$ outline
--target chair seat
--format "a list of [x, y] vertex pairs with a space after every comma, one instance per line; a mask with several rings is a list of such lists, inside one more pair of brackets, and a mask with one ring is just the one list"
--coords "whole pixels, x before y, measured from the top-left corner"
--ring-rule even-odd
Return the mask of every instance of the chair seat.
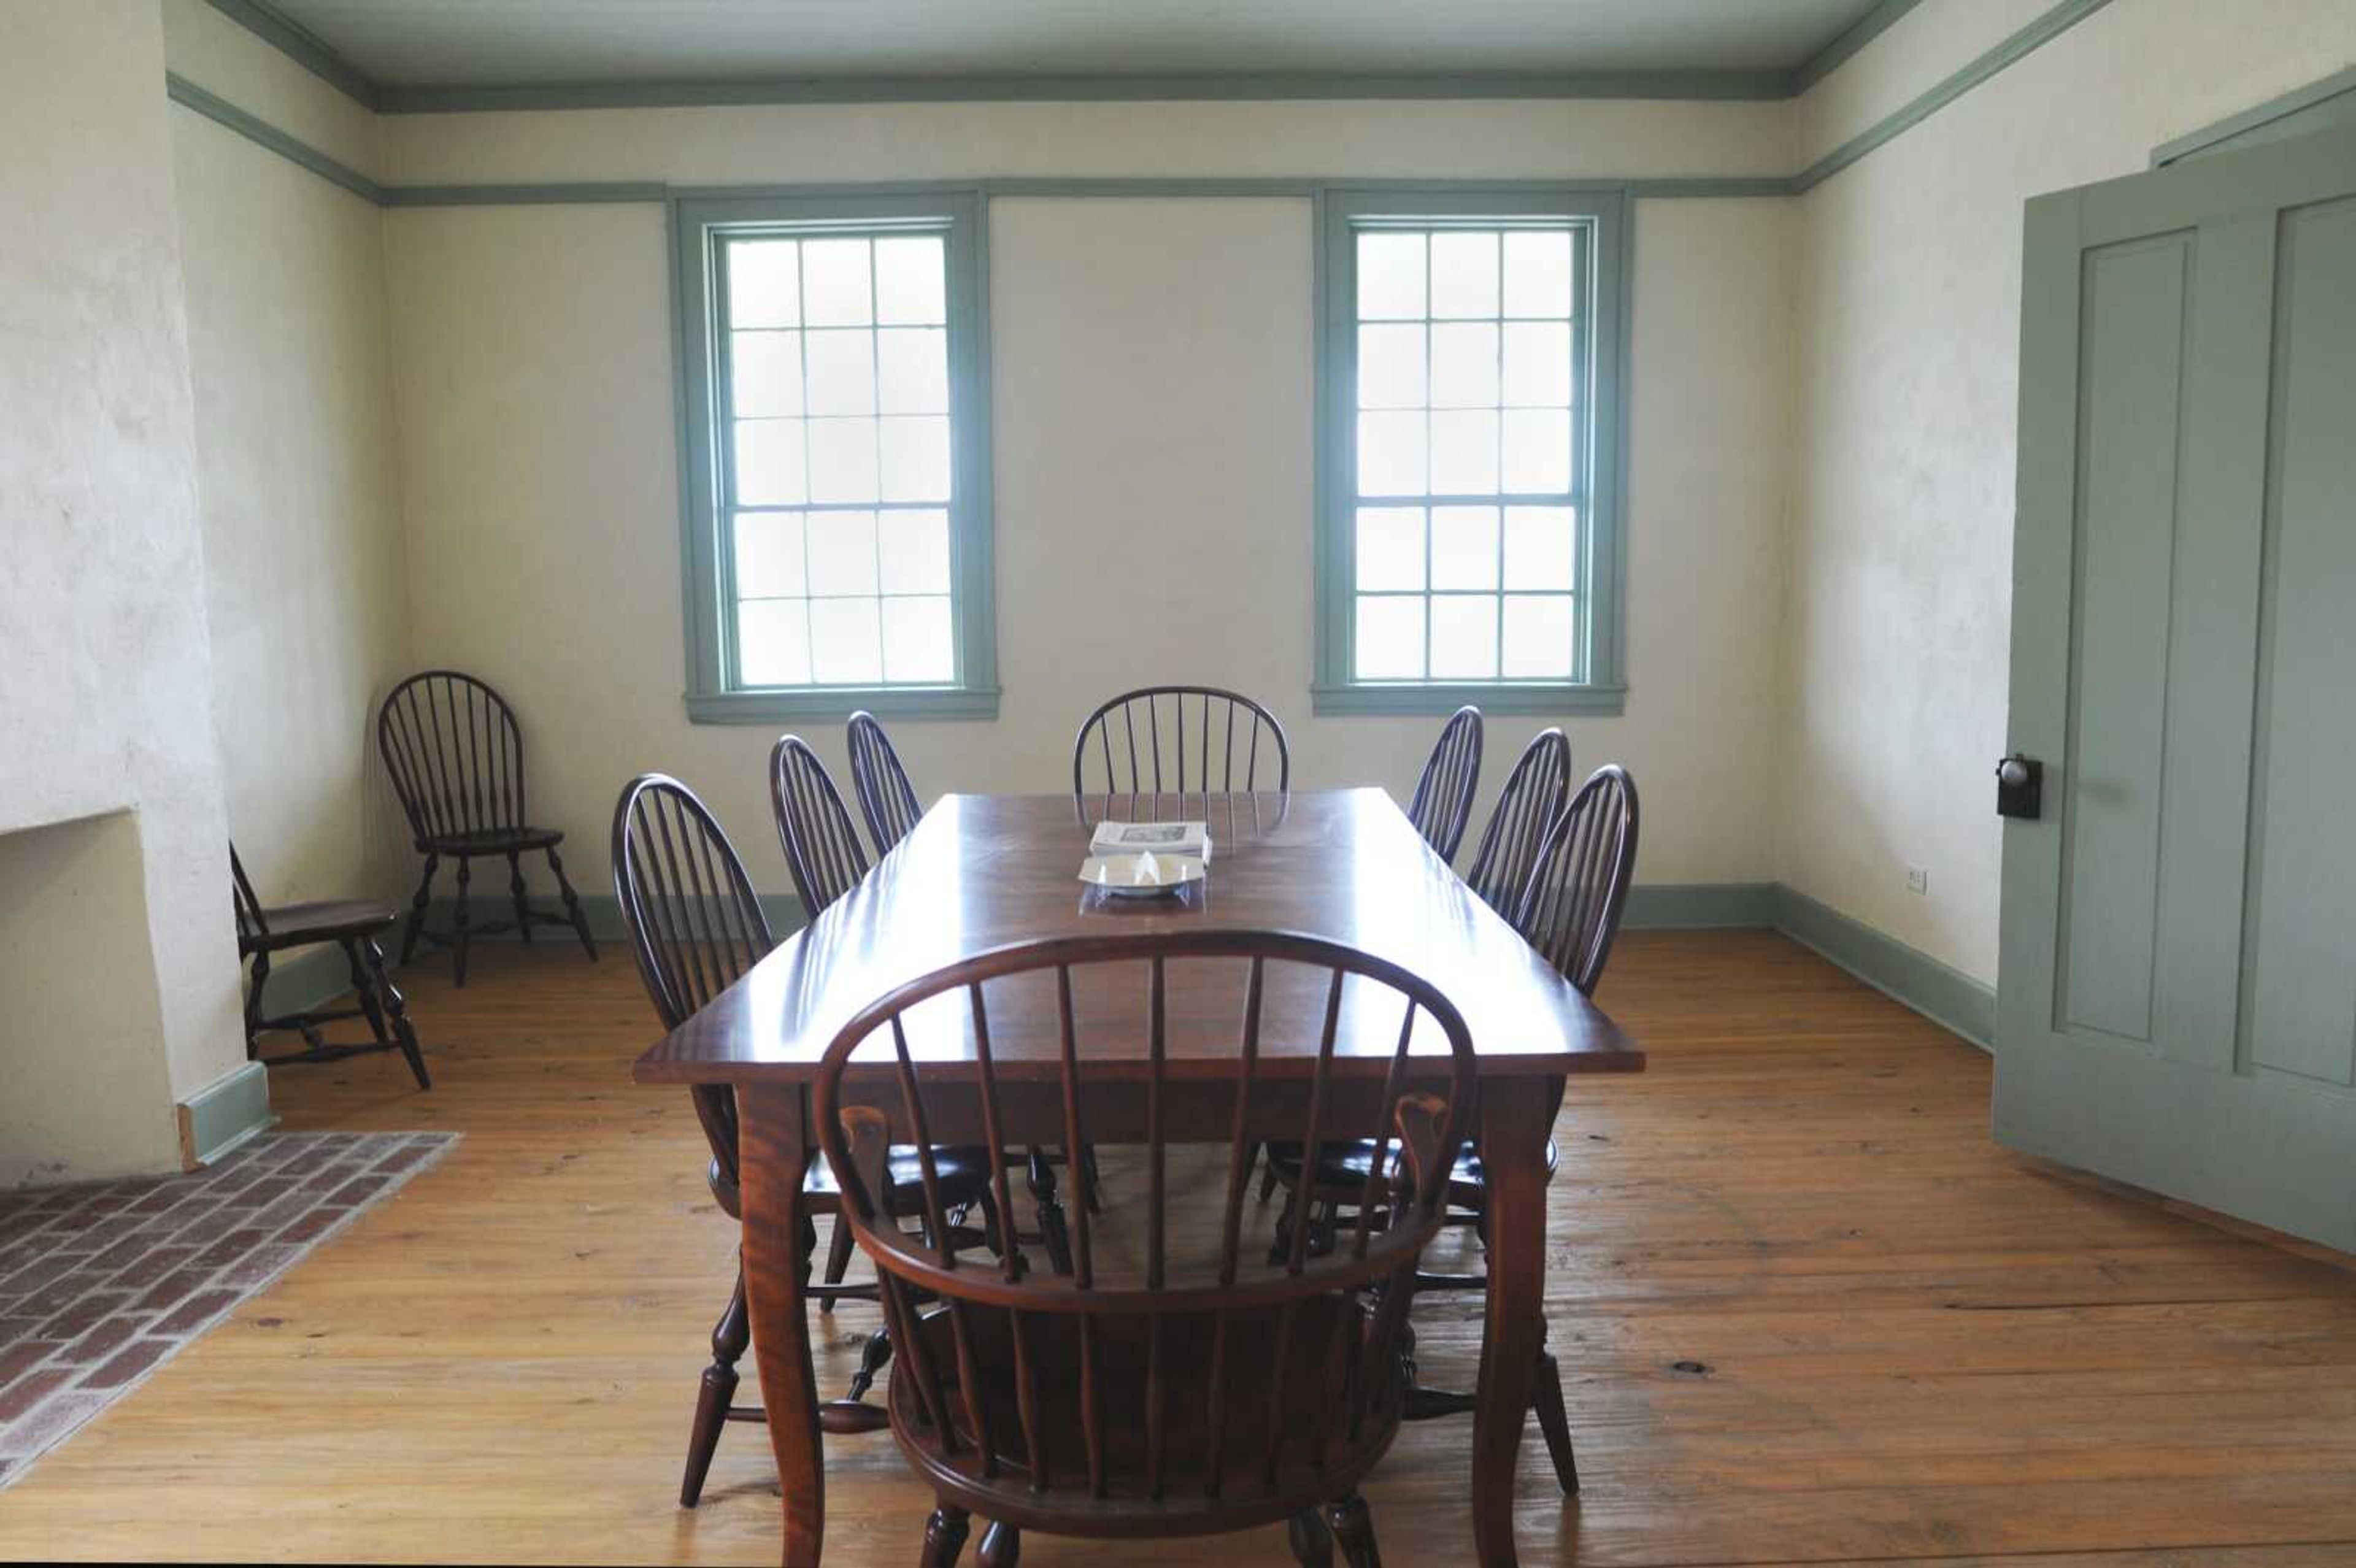
[[[1374, 1140], [1353, 1140], [1321, 1147], [1317, 1185], [1321, 1188], [1362, 1189], [1374, 1158]], [[1466, 1143], [1451, 1172], [1451, 1201], [1460, 1206], [1474, 1200], [1485, 1187], [1485, 1168], [1474, 1143]], [[1269, 1159], [1288, 1180], [1297, 1174], [1301, 1152], [1298, 1145], [1269, 1145], [1267, 1151]], [[1559, 1150], [1551, 1137], [1546, 1145], [1546, 1168], [1549, 1178], [1556, 1172]], [[1387, 1171], [1395, 1174], [1398, 1168], [1398, 1146], [1392, 1142], [1387, 1161]]]
[[267, 931], [239, 933], [240, 955], [371, 936], [388, 930], [398, 920], [397, 912], [391, 906], [366, 900], [328, 900], [302, 902], [262, 910], [262, 914]]
[[[935, 1169], [945, 1207], [957, 1208], [977, 1200], [987, 1189], [997, 1168], [987, 1149], [977, 1147], [943, 1147], [934, 1148]], [[920, 1150], [915, 1146], [892, 1146], [888, 1155], [888, 1172], [893, 1190], [888, 1208], [895, 1216], [909, 1217], [921, 1212], [923, 1172]], [[840, 1201], [841, 1190], [822, 1155], [813, 1152], [805, 1173], [803, 1190], [806, 1197], [828, 1200], [830, 1206]]]
[[[1226, 1455], [1219, 1497], [1205, 1494], [1209, 1370], [1214, 1364], [1214, 1314], [1172, 1314], [1160, 1318], [1162, 1366], [1190, 1370], [1164, 1403], [1163, 1484], [1158, 1499], [1149, 1487], [1148, 1318], [1091, 1314], [1105, 1449], [1106, 1496], [1077, 1508], [1060, 1506], [1040, 1526], [1059, 1535], [1135, 1535], [1141, 1516], [1151, 1518], [1157, 1536], [1226, 1531], [1286, 1518], [1344, 1490], [1387, 1449], [1398, 1426], [1406, 1382], [1400, 1363], [1372, 1369], [1368, 1410], [1355, 1435], [1347, 1432], [1341, 1398], [1326, 1380], [1338, 1374], [1336, 1338], [1365, 1333], [1369, 1316], [1355, 1298], [1326, 1295], [1300, 1300], [1290, 1317], [1274, 1308], [1229, 1312], [1225, 1357]], [[923, 1410], [920, 1380], [905, 1353], [894, 1359], [888, 1401], [895, 1438], [917, 1467], [982, 1517], [1028, 1524], [1039, 1508], [1023, 1435], [1010, 1317], [1003, 1310], [969, 1304], [964, 1308], [970, 1356], [960, 1358], [946, 1308], [920, 1319], [926, 1355], [941, 1377], [958, 1445], [948, 1451]], [[1024, 1314], [1025, 1362], [1040, 1375], [1035, 1427], [1044, 1446], [1045, 1482], [1067, 1499], [1086, 1494], [1087, 1461], [1080, 1382], [1079, 1314]], [[998, 1462], [997, 1475], [984, 1477], [959, 1374], [965, 1364], [975, 1369]], [[1264, 1437], [1273, 1413], [1282, 1435], [1273, 1477], [1264, 1468]], [[1275, 1377], [1280, 1339], [1284, 1339], [1282, 1387]], [[1315, 1450], [1322, 1425], [1323, 1466]]]
[[486, 856], [552, 848], [562, 842], [564, 836], [562, 830], [525, 826], [453, 834], [430, 834], [419, 836], [416, 842], [421, 850], [444, 856]]

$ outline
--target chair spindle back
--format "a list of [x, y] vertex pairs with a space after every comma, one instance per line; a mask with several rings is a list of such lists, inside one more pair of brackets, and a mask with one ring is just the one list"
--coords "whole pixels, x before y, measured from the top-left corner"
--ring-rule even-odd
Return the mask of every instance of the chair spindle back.
[[821, 760], [801, 737], [788, 734], [778, 740], [771, 754], [770, 781], [773, 809], [781, 846], [807, 917], [813, 920], [863, 878], [870, 867], [845, 803]]
[[922, 815], [921, 805], [901, 760], [882, 724], [872, 713], [862, 710], [851, 714], [847, 729], [848, 752], [854, 789], [878, 859], [887, 853], [914, 828]]
[[412, 677], [398, 685], [380, 706], [377, 741], [391, 783], [416, 839], [455, 837], [520, 827], [527, 825], [520, 731], [510, 705], [487, 683], [461, 672], [436, 668]]
[[1621, 921], [1632, 878], [1639, 828], [1638, 795], [1632, 776], [1617, 763], [1598, 768], [1548, 829], [1515, 922], [1517, 930], [1584, 994], [1591, 995], [1601, 977]]
[[1475, 893], [1509, 922], [1516, 916], [1546, 833], [1560, 812], [1568, 795], [1571, 759], [1569, 744], [1560, 729], [1547, 728], [1530, 741], [1506, 779], [1481, 839], [1467, 881]]
[[[1290, 789], [1289, 743], [1280, 720], [1256, 699], [1220, 688], [1196, 686], [1156, 686], [1128, 691], [1103, 703], [1079, 728], [1073, 752], [1074, 795], [1229, 793]], [[1091, 768], [1099, 775], [1091, 785]]]
[[1477, 706], [1461, 707], [1445, 724], [1419, 777], [1408, 814], [1419, 834], [1442, 859], [1452, 860], [1468, 826], [1481, 772], [1483, 735], [1483, 718]]

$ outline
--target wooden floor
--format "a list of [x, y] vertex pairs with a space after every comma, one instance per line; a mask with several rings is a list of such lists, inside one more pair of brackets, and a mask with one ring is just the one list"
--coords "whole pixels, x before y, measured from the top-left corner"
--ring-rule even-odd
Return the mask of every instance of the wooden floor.
[[[1520, 1537], [1525, 1563], [1676, 1565], [1863, 1562], [2092, 1568], [2356, 1564], [2356, 1275], [2016, 1157], [1987, 1141], [1988, 1060], [1774, 935], [1734, 932], [1627, 937], [1602, 999], [1653, 1051], [1649, 1074], [1575, 1085], [1562, 1121], [1549, 1296], [1587, 1490], [1568, 1508], [1554, 1495], [1534, 1430], [1525, 1454]], [[728, 1433], [701, 1509], [674, 1507], [678, 1467], [706, 1334], [730, 1279], [733, 1235], [702, 1188], [701, 1140], [684, 1095], [633, 1088], [626, 1064], [656, 1031], [626, 959], [550, 944], [478, 949], [475, 982], [461, 994], [424, 965], [406, 975], [438, 1086], [420, 1095], [392, 1058], [274, 1072], [273, 1093], [290, 1127], [459, 1129], [460, 1147], [0, 1494], [0, 1558], [775, 1563], [778, 1503], [766, 1445], [747, 1427]], [[1466, 1560], [1464, 1425], [1411, 1429], [1367, 1489], [1393, 1568]], [[913, 1563], [926, 1506], [884, 1436], [838, 1441], [830, 1462], [830, 1563]], [[1469, 1379], [1476, 1307], [1419, 1308], [1423, 1365], [1435, 1381]], [[867, 1311], [845, 1307], [820, 1375], [847, 1379]], [[1211, 1548], [1237, 1566], [1290, 1562], [1272, 1530]], [[1105, 1561], [1076, 1543], [1033, 1538], [1026, 1564]], [[1201, 1544], [1120, 1557], [1156, 1565], [1205, 1562]]]

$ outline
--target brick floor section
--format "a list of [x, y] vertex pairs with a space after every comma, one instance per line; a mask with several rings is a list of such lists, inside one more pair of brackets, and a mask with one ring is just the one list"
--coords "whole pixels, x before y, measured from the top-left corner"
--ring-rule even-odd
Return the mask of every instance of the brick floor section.
[[291, 1135], [262, 1137], [205, 1170], [180, 1177], [0, 1193], [0, 1489], [14, 1482], [41, 1452], [65, 1437], [300, 1258], [333, 1231], [431, 1166], [457, 1141], [455, 1134]]

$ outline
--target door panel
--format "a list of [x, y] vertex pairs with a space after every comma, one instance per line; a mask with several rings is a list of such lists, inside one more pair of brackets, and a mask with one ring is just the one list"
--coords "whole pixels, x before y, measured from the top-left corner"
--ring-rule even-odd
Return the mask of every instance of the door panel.
[[2059, 1022], [2143, 1042], [2151, 1040], [2171, 594], [2175, 554], [2177, 453], [2191, 235], [2181, 234], [2087, 254], [2083, 294], [2078, 556], [2073, 571], [2074, 683], [2071, 731], [2072, 769], [2064, 790], [2064, 981]]
[[2009, 745], [2047, 762], [2047, 817], [2006, 825], [1995, 1127], [2001, 1142], [2348, 1249], [2356, 1245], [2356, 133], [2342, 130], [2033, 200], [2026, 229]]
[[2340, 1085], [2356, 1083], [2356, 834], [2350, 830], [2356, 815], [2356, 199], [2286, 211], [2282, 218], [2276, 299], [2276, 415], [2269, 477], [2269, 581], [2260, 776], [2265, 779], [2262, 813], [2254, 835], [2258, 862], [2249, 1057], [2259, 1065]]

